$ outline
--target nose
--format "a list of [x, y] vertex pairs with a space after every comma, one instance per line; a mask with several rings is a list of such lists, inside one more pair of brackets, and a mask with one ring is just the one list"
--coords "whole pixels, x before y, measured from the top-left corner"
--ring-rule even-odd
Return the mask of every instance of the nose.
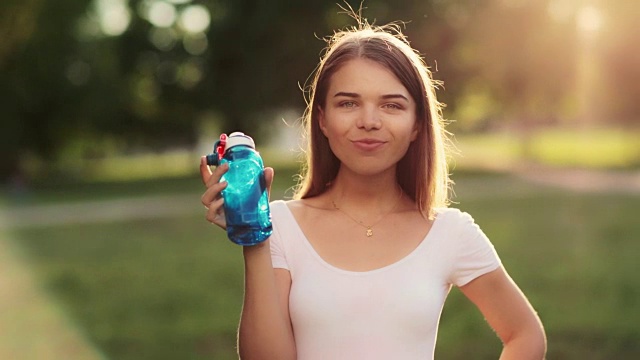
[[364, 130], [368, 131], [376, 129], [380, 129], [382, 122], [377, 107], [373, 106], [365, 106], [358, 120], [357, 124], [358, 128], [364, 129]]

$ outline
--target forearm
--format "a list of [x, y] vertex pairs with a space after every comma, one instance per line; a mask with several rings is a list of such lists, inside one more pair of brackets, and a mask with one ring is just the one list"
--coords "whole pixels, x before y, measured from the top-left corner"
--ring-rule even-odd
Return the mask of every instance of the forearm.
[[504, 347], [499, 360], [541, 360], [545, 359], [546, 351], [546, 337], [541, 327], [537, 329], [532, 329], [529, 331], [515, 336], [504, 343]]
[[283, 314], [271, 260], [269, 240], [261, 244], [244, 248], [245, 268], [245, 290], [243, 307], [239, 330], [238, 344], [239, 354], [242, 359], [295, 359], [295, 348], [292, 331], [288, 314]]
[[491, 326], [500, 338], [504, 346], [500, 360], [543, 360], [546, 353], [546, 338], [543, 326], [537, 314], [522, 292], [508, 275], [503, 267], [477, 278], [460, 289], [481, 311]]

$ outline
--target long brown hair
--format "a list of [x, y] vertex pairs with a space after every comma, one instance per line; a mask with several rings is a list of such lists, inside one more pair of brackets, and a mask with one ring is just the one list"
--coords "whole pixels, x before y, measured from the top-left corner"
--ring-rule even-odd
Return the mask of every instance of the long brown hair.
[[325, 107], [327, 93], [332, 76], [349, 60], [362, 58], [374, 61], [382, 65], [394, 74], [409, 92], [416, 104], [416, 122], [418, 129], [417, 139], [411, 143], [406, 154], [397, 164], [396, 173], [398, 183], [406, 194], [412, 198], [425, 216], [432, 218], [436, 207], [444, 207], [448, 205], [448, 193], [451, 182], [449, 178], [446, 155], [445, 151], [448, 143], [441, 111], [442, 105], [436, 100], [435, 91], [438, 82], [433, 79], [430, 71], [422, 58], [410, 45], [397, 24], [382, 26], [373, 26], [357, 18], [360, 26], [337, 32], [327, 40], [328, 45], [313, 75], [312, 82], [306, 89], [307, 108], [303, 117], [307, 138], [306, 160], [302, 170], [302, 175], [294, 195], [295, 200], [317, 196], [325, 192], [338, 173], [340, 162], [330, 149], [328, 141], [321, 131], [319, 124], [319, 110]]

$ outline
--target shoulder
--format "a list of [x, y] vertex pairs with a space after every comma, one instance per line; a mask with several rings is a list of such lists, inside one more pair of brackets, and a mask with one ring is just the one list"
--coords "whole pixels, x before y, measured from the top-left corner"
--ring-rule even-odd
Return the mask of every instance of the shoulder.
[[291, 211], [288, 205], [288, 201], [282, 200], [275, 200], [271, 201], [269, 206], [272, 219], [276, 223], [286, 223], [290, 222], [291, 218]]
[[316, 198], [306, 199], [284, 200], [280, 199], [278, 200], [274, 200], [270, 202], [271, 206], [286, 206], [292, 209], [298, 209], [308, 207], [318, 207]]
[[462, 236], [472, 235], [477, 233], [480, 231], [480, 227], [476, 223], [473, 217], [468, 213], [456, 208], [438, 208], [436, 211], [436, 222], [440, 223], [439, 226], [446, 228], [451, 235]]
[[313, 197], [315, 198], [290, 200], [278, 200], [271, 202], [271, 206], [280, 209], [284, 209], [291, 214], [298, 220], [305, 219], [309, 217], [315, 218], [319, 215], [323, 215], [325, 210], [331, 210], [320, 197]]
[[272, 213], [276, 213], [291, 212], [295, 213], [300, 211], [304, 206], [302, 203], [302, 200], [275, 200], [270, 202], [270, 208]]
[[287, 205], [286, 206], [287, 202], [283, 200], [274, 200], [269, 203], [270, 211], [273, 213], [277, 213], [281, 212], [286, 209]]
[[471, 221], [472, 222], [474, 221], [471, 215], [468, 213], [456, 208], [441, 208], [435, 208], [436, 220], [451, 223], [462, 223]]
[[277, 207], [287, 206], [286, 205], [289, 201], [278, 199], [280, 200], [274, 200], [270, 201], [270, 207], [274, 208], [274, 207], [278, 208]]

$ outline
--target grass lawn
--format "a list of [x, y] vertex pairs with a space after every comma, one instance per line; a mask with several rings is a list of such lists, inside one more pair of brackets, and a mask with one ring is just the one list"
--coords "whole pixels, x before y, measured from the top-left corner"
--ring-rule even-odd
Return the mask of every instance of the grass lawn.
[[[111, 359], [234, 359], [235, 336], [242, 295], [242, 260], [240, 248], [226, 240], [224, 233], [206, 222], [197, 212], [174, 218], [13, 229], [11, 235], [30, 260], [39, 280], [59, 300], [67, 314], [81, 327], [91, 341]], [[640, 245], [639, 196], [577, 194], [536, 187], [504, 175], [457, 175], [457, 207], [470, 212], [492, 240], [508, 270], [529, 297], [544, 321], [549, 339], [549, 359], [629, 359], [640, 353], [640, 280], [636, 273]], [[436, 359], [497, 359], [500, 345], [493, 333], [470, 303], [454, 288], [447, 302], [441, 322]], [[90, 186], [58, 192], [53, 189], [43, 195], [44, 201], [137, 195], [147, 193], [200, 192], [201, 186], [197, 178], [174, 181]], [[281, 198], [291, 183], [293, 170], [280, 170], [273, 198]]]
[[[465, 180], [460, 178], [461, 191], [458, 207], [472, 214], [495, 245], [507, 270], [528, 296], [544, 322], [549, 342], [548, 359], [632, 359], [640, 352], [640, 279], [637, 275], [637, 258], [640, 253], [640, 224], [637, 220], [637, 211], [640, 207], [640, 196], [563, 193], [556, 191], [523, 191], [523, 186], [517, 182], [498, 182], [500, 188], [492, 194], [486, 184], [479, 185], [487, 197], [475, 197], [472, 190], [464, 188]], [[444, 359], [495, 359], [499, 344], [491, 331], [487, 331], [481, 317], [458, 291], [454, 290], [445, 306], [439, 340], [438, 354]]]

